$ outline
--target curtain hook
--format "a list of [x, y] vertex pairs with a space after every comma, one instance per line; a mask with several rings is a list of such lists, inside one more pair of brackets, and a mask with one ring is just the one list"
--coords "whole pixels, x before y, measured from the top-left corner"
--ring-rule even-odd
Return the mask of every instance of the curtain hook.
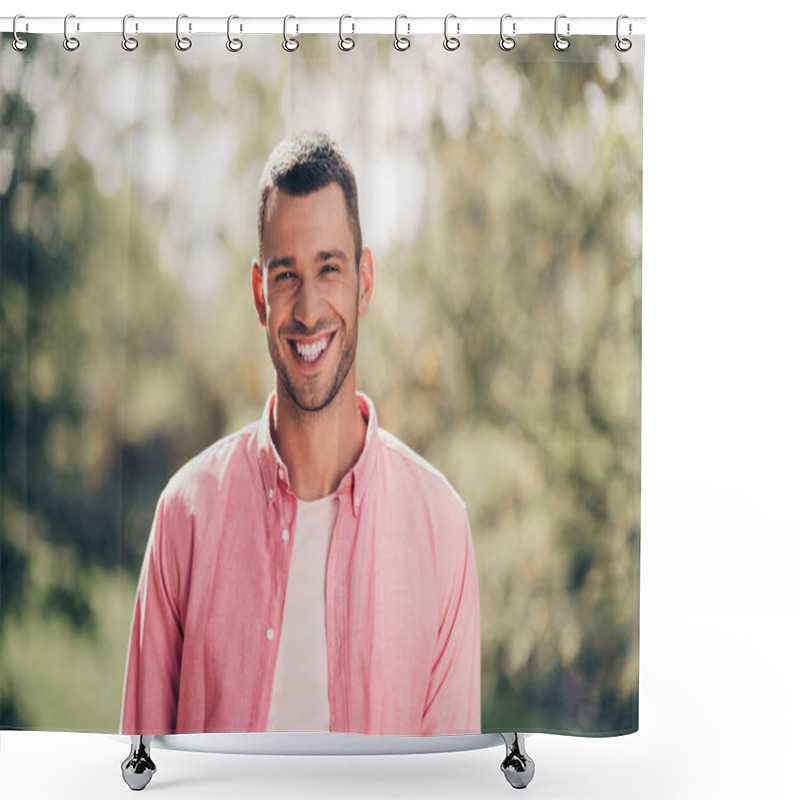
[[[192, 40], [187, 36], [182, 36], [180, 30], [180, 25], [181, 19], [188, 18], [188, 14], [179, 14], [176, 19], [176, 34], [175, 47], [180, 51], [184, 52], [190, 49], [192, 45]], [[189, 31], [191, 31], [191, 23], [189, 23]]]
[[[14, 49], [21, 52], [27, 49], [29, 43], [27, 39], [20, 37], [18, 33], [17, 24], [18, 20], [27, 18], [23, 15], [19, 14], [14, 17], [12, 29], [13, 33], [13, 38], [12, 45]], [[26, 25], [26, 31], [27, 29], [27, 23]]]
[[[621, 38], [620, 33], [620, 24], [623, 19], [629, 19], [628, 15], [621, 15], [617, 18], [616, 29], [616, 39], [615, 46], [618, 51], [622, 52], [626, 52], [631, 49], [632, 43], [630, 39], [626, 38]], [[628, 35], [631, 35], [632, 31], [632, 26], [630, 22], [628, 24]]]
[[[448, 34], [448, 24], [450, 19], [458, 18], [455, 14], [449, 14], [445, 17], [444, 24], [444, 38], [443, 47], [449, 51], [454, 51], [458, 49], [460, 45], [460, 40], [456, 37], [450, 37]], [[460, 23], [456, 22], [456, 33], [460, 33]]]
[[[345, 19], [353, 19], [349, 14], [345, 14], [340, 17], [339, 24], [339, 40], [338, 45], [341, 50], [345, 51], [349, 51], [353, 49], [355, 44], [354, 40], [352, 38], [343, 36], [343, 23]], [[355, 29], [355, 24], [352, 22], [352, 33]]]
[[80, 41], [75, 37], [70, 36], [68, 32], [68, 23], [71, 18], [75, 18], [76, 15], [70, 13], [65, 16], [64, 21], [64, 33], [63, 48], [71, 52], [77, 50], [80, 45]]
[[284, 40], [282, 44], [283, 48], [288, 52], [292, 52], [298, 49], [299, 45], [299, 41], [297, 38], [289, 36], [287, 30], [287, 24], [290, 19], [294, 20], [297, 18], [291, 15], [287, 15], [284, 19], [283, 32]]
[[127, 51], [131, 52], [137, 49], [139, 44], [138, 39], [127, 35], [127, 21], [130, 19], [135, 19], [134, 15], [130, 14], [126, 14], [123, 18], [122, 27], [122, 40], [121, 47]]
[[[506, 35], [504, 32], [504, 23], [507, 18], [512, 18], [512, 14], [505, 14], [501, 17], [500, 24], [500, 38], [499, 45], [502, 50], [508, 51], [514, 48], [516, 43], [515, 39], [511, 36]], [[512, 22], [512, 33], [516, 34], [516, 24]]]
[[[569, 46], [569, 41], [561, 36], [558, 31], [558, 24], [560, 19], [565, 19], [568, 17], [564, 14], [560, 14], [555, 17], [554, 31], [555, 35], [554, 46], [557, 51], [565, 51]], [[570, 35], [570, 24], [568, 21], [567, 26], [567, 35]]]
[[[400, 14], [395, 19], [395, 36], [394, 47], [399, 51], [404, 51], [408, 49], [411, 43], [409, 38], [399, 36], [399, 19], [408, 19], [406, 15]], [[410, 34], [410, 23], [407, 22], [408, 34]]]
[[[242, 49], [243, 43], [241, 39], [237, 38], [232, 38], [231, 33], [231, 21], [240, 18], [236, 15], [232, 15], [228, 17], [227, 26], [227, 37], [226, 48], [231, 52], [237, 52]], [[241, 32], [241, 25], [240, 30]]]

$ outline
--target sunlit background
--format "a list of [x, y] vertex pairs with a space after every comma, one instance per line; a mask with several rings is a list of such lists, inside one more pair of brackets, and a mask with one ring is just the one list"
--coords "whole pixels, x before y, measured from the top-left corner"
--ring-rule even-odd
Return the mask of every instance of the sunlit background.
[[338, 140], [353, 163], [359, 185], [364, 242], [375, 254], [376, 286], [370, 313], [360, 326], [358, 384], [374, 399], [380, 423], [443, 471], [468, 505], [481, 590], [483, 728], [605, 733], [629, 731], [637, 725], [641, 310], [641, 101], [644, 47], [620, 55], [609, 38], [577, 38], [566, 54], [554, 52], [551, 37], [528, 37], [506, 54], [487, 36], [448, 54], [437, 39], [398, 54], [386, 37], [360, 37], [353, 53], [340, 53], [334, 36], [304, 37], [299, 52], [288, 55], [274, 38], [250, 39], [237, 55], [212, 36], [177, 54], [170, 36], [143, 38], [136, 54], [121, 53], [118, 36], [95, 35], [75, 53], [64, 53], [57, 38], [34, 38], [23, 55], [3, 36], [0, 70], [0, 229], [2, 336], [0, 340], [1, 533], [0, 547], [0, 725], [51, 730], [117, 730], [135, 586], [158, 494], [177, 467], [219, 437], [258, 417], [273, 378], [264, 336], [252, 306], [249, 266], [256, 249], [256, 184], [268, 152], [287, 132], [320, 128]]

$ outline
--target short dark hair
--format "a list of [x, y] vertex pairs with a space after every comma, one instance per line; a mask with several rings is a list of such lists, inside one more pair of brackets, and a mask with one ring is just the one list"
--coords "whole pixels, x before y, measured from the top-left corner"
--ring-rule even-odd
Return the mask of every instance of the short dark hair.
[[263, 258], [261, 251], [265, 219], [265, 209], [269, 194], [274, 188], [293, 196], [305, 196], [336, 182], [343, 190], [348, 218], [354, 239], [356, 268], [360, 260], [362, 248], [362, 241], [358, 207], [357, 185], [352, 168], [337, 143], [322, 132], [309, 132], [287, 137], [275, 147], [268, 158], [259, 181], [258, 224], [258, 237], [259, 259]]

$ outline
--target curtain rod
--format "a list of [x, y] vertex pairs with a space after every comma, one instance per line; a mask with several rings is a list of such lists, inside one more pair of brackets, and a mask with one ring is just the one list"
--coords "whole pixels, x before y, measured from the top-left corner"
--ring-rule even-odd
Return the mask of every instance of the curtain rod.
[[[287, 18], [288, 34], [323, 33], [338, 35], [340, 30], [345, 34], [394, 34], [397, 23], [399, 35], [433, 34], [444, 35], [444, 17], [401, 17], [396, 21], [396, 17], [359, 17], [347, 15], [341, 22], [339, 17], [316, 17], [292, 16]], [[559, 14], [558, 29], [562, 36], [587, 35], [615, 36], [617, 29], [617, 18], [572, 17]], [[70, 14], [68, 22], [69, 35], [92, 33], [122, 33], [123, 17], [83, 17]], [[448, 26], [449, 35], [500, 34], [500, 17], [463, 17], [451, 16]], [[506, 35], [554, 34], [555, 17], [517, 17], [506, 15], [503, 26]], [[234, 34], [284, 34], [284, 17], [237, 17], [231, 24]], [[183, 36], [198, 34], [227, 34], [228, 17], [198, 17], [181, 14], [180, 31]], [[16, 29], [18, 34], [65, 34], [65, 17], [51, 17], [19, 16]], [[126, 27], [127, 33], [176, 33], [176, 17], [143, 17], [129, 16]], [[624, 17], [621, 23], [621, 31], [624, 36], [644, 34], [646, 17]], [[0, 32], [13, 32], [14, 17], [0, 17]]]

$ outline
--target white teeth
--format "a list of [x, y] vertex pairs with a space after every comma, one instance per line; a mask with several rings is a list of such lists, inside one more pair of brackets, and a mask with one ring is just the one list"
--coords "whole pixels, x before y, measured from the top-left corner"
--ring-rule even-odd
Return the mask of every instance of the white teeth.
[[315, 361], [328, 345], [329, 338], [324, 339], [309, 345], [294, 343], [296, 351], [305, 361], [310, 362]]

